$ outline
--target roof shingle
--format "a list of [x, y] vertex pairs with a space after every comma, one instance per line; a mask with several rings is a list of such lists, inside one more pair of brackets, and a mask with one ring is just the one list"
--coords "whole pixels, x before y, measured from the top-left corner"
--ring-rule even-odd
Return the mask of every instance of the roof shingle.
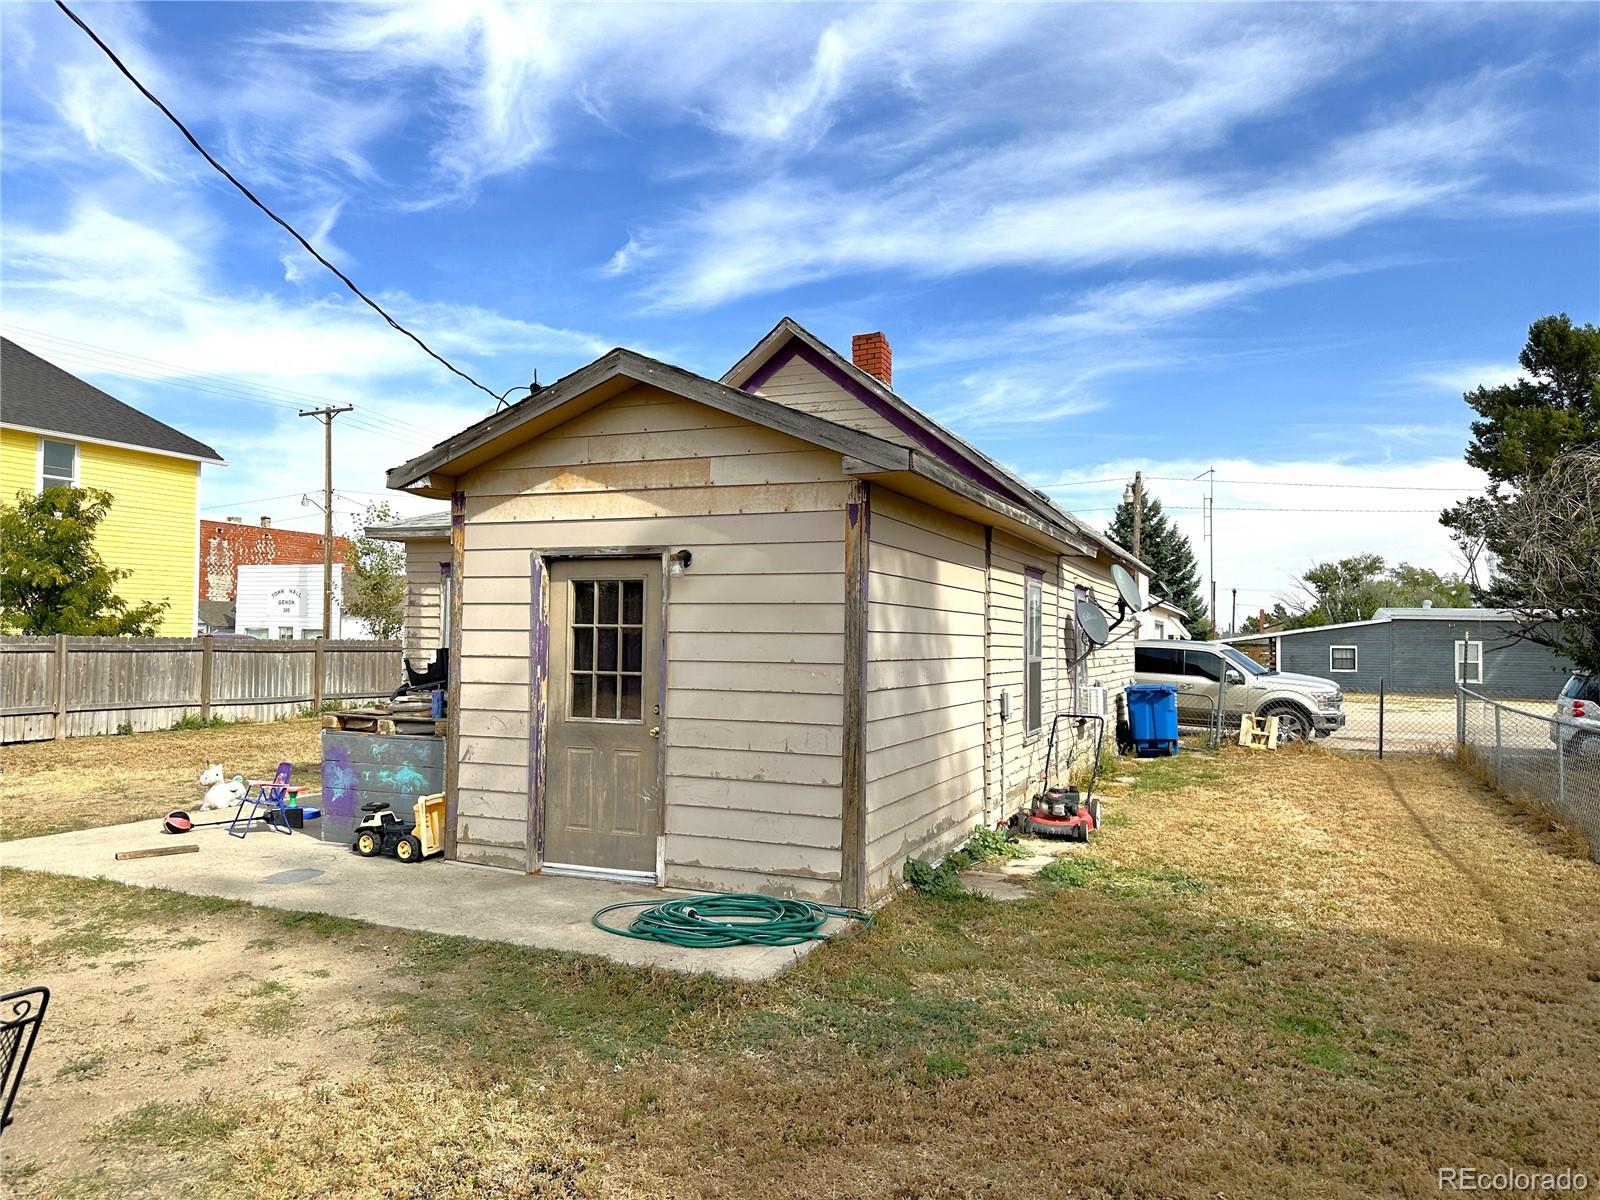
[[220, 464], [224, 461], [213, 448], [115, 398], [6, 338], [0, 338], [0, 423], [39, 431], [118, 444]]

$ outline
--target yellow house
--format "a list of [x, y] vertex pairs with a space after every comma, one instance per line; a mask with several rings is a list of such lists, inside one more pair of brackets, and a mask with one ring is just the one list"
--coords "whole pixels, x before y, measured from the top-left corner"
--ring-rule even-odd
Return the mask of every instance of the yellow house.
[[19, 493], [33, 493], [45, 487], [67, 485], [100, 488], [112, 494], [113, 504], [97, 535], [97, 547], [108, 566], [129, 571], [118, 593], [131, 604], [154, 600], [168, 604], [157, 635], [188, 637], [195, 635], [199, 579], [199, 484], [202, 465], [224, 463], [214, 449], [122, 402], [7, 339], [0, 339], [0, 496], [9, 502]]

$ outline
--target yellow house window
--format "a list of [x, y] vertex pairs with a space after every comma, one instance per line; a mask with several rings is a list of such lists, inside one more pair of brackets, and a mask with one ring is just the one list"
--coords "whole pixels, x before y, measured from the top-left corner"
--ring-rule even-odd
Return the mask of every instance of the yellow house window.
[[57, 486], [71, 487], [77, 485], [77, 448], [75, 444], [42, 439], [40, 454], [40, 491]]

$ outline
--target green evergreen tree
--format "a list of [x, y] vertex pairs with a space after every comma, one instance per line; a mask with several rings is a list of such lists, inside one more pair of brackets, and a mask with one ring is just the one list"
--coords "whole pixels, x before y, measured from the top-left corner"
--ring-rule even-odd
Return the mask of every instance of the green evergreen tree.
[[1527, 378], [1491, 387], [1480, 386], [1462, 397], [1481, 417], [1471, 424], [1472, 440], [1465, 451], [1466, 462], [1484, 471], [1491, 480], [1487, 495], [1459, 502], [1442, 513], [1440, 522], [1452, 530], [1471, 562], [1485, 549], [1494, 554], [1493, 532], [1505, 522], [1496, 520], [1496, 510], [1514, 494], [1542, 476], [1562, 453], [1600, 442], [1600, 327], [1590, 324], [1576, 326], [1565, 313], [1538, 318], [1532, 325], [1518, 362]]
[[15, 505], [0, 504], [0, 626], [11, 632], [34, 635], [117, 636], [152, 636], [169, 602], [147, 602], [133, 607], [116, 594], [116, 585], [132, 572], [107, 567], [94, 546], [95, 530], [109, 512], [114, 497], [104, 490], [73, 487], [50, 487], [37, 495], [18, 492]]
[[[1153, 570], [1150, 592], [1176, 605], [1189, 615], [1188, 628], [1194, 637], [1210, 637], [1213, 629], [1201, 591], [1201, 576], [1189, 539], [1163, 514], [1161, 502], [1145, 493], [1141, 525], [1141, 557]], [[1118, 507], [1106, 532], [1113, 541], [1131, 550], [1133, 539], [1133, 504], [1125, 499]]]

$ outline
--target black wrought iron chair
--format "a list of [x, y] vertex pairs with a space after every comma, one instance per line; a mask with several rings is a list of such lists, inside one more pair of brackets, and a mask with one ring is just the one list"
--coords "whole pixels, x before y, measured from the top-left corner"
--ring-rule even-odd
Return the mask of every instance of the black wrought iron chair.
[[4, 1067], [0, 1080], [0, 1095], [3, 1099], [3, 1106], [0, 1110], [0, 1134], [12, 1124], [12, 1109], [20, 1083], [34, 1047], [49, 999], [49, 988], [41, 986], [10, 993], [0, 997], [0, 1066]]
[[449, 648], [440, 648], [435, 651], [432, 661], [420, 670], [412, 666], [409, 660], [403, 661], [407, 680], [391, 694], [391, 699], [397, 699], [406, 694], [429, 691], [448, 686]]

